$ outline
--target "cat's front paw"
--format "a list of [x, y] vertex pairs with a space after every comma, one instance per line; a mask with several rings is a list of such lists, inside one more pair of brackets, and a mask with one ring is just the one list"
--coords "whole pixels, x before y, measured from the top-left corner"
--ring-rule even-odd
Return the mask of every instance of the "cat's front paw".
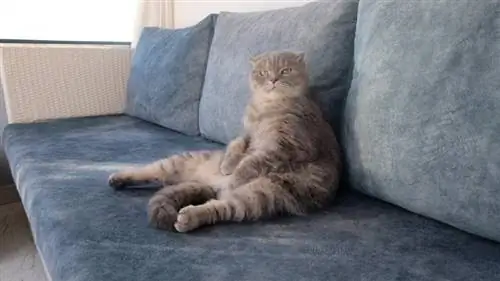
[[177, 231], [182, 233], [191, 231], [199, 227], [200, 225], [199, 217], [198, 216], [196, 206], [190, 205], [185, 207], [180, 210], [177, 216], [177, 219], [174, 225], [174, 226]]
[[163, 202], [156, 201], [153, 197], [149, 204], [148, 209], [148, 217], [150, 225], [151, 225], [159, 229], [168, 230], [173, 230], [174, 223], [176, 222], [178, 215], [176, 209], [172, 206]]
[[117, 190], [123, 189], [130, 183], [130, 179], [124, 176], [119, 173], [113, 173], [115, 174], [111, 174], [108, 179], [108, 185], [114, 189]]
[[233, 171], [232, 167], [230, 165], [226, 164], [228, 162], [223, 162], [220, 166], [220, 173], [225, 176], [231, 175]]

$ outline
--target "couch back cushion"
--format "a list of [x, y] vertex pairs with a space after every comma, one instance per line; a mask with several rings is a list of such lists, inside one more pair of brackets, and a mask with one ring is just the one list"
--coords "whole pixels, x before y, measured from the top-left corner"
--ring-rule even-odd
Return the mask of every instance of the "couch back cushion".
[[461, 1], [449, 0], [439, 1], [417, 0], [408, 1], [390, 0], [382, 1], [360, 0], [358, 25], [355, 43], [355, 66], [352, 85], [346, 104], [343, 144], [347, 155], [348, 177], [354, 188], [407, 209], [479, 235], [500, 241], [500, 33], [500, 0], [476, 1]]
[[302, 6], [260, 12], [240, 13], [223, 12], [219, 14], [212, 43], [200, 107], [200, 132], [206, 137], [213, 140], [226, 143], [240, 133], [242, 128], [242, 118], [250, 93], [248, 76], [251, 68], [250, 58], [262, 52], [280, 50], [304, 51], [309, 68], [311, 89], [321, 105], [327, 119], [335, 123], [340, 115], [340, 110], [348, 90], [352, 65], [353, 44], [357, 11], [357, 0], [334, 0], [309, 3]]
[[132, 60], [131, 71], [127, 87], [127, 104], [125, 112], [130, 115], [188, 135], [199, 135], [198, 116], [199, 104], [206, 68], [209, 50], [212, 39], [216, 15], [209, 15], [197, 24], [193, 26], [181, 29], [166, 29], [154, 27], [146, 27], [141, 34]]

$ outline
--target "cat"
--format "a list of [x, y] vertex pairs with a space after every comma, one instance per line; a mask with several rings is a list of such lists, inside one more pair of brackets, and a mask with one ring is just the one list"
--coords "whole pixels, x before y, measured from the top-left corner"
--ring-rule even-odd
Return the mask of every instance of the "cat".
[[226, 222], [252, 221], [275, 217], [282, 214], [301, 216], [326, 205], [335, 195], [338, 188], [341, 171], [340, 148], [333, 130], [323, 117], [319, 108], [311, 98], [308, 88], [308, 73], [304, 53], [287, 51], [273, 51], [260, 54], [251, 58], [250, 86], [252, 95], [247, 105], [243, 120], [243, 133], [228, 144], [225, 150], [187, 152], [169, 157], [139, 168], [120, 171], [110, 176], [109, 185], [117, 189], [139, 182], [161, 181], [165, 186], [154, 194], [148, 204], [149, 222], [157, 228], [186, 233], [202, 226]]

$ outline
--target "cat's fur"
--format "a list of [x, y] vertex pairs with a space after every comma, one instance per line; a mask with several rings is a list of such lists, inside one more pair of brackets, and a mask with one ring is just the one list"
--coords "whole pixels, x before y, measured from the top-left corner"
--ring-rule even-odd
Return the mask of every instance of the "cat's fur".
[[166, 185], [150, 199], [148, 210], [150, 220], [156, 227], [186, 232], [204, 225], [225, 221], [235, 221], [256, 220], [284, 214], [301, 215], [311, 210], [323, 207], [335, 193], [338, 187], [341, 168], [339, 145], [331, 128], [323, 118], [320, 108], [309, 98], [307, 69], [303, 53], [283, 52], [269, 52], [250, 59], [253, 67], [250, 77], [251, 88], [253, 93], [244, 117], [244, 133], [229, 143], [225, 151], [195, 151], [173, 156], [156, 162], [141, 168], [122, 171], [110, 176], [109, 184], [116, 188], [137, 182], [156, 180], [161, 181]]

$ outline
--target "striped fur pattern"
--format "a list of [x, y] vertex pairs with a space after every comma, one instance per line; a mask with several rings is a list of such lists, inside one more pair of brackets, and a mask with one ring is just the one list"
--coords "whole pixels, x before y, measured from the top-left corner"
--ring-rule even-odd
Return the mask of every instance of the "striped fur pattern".
[[137, 169], [124, 170], [110, 176], [109, 182], [112, 187], [121, 188], [138, 182], [161, 181], [165, 186], [150, 199], [148, 210], [150, 222], [157, 227], [163, 229], [174, 229], [179, 232], [187, 232], [205, 225], [231, 221], [236, 222], [257, 220], [277, 216], [281, 214], [302, 215], [324, 206], [334, 196], [339, 184], [339, 177], [342, 167], [340, 160], [340, 149], [335, 136], [329, 124], [323, 119], [321, 111], [308, 95], [308, 77], [303, 53], [286, 52], [282, 51], [265, 53], [251, 59], [253, 69], [250, 75], [250, 83], [253, 94], [248, 104], [244, 118], [244, 132], [230, 143], [224, 151], [194, 151], [176, 155]]

